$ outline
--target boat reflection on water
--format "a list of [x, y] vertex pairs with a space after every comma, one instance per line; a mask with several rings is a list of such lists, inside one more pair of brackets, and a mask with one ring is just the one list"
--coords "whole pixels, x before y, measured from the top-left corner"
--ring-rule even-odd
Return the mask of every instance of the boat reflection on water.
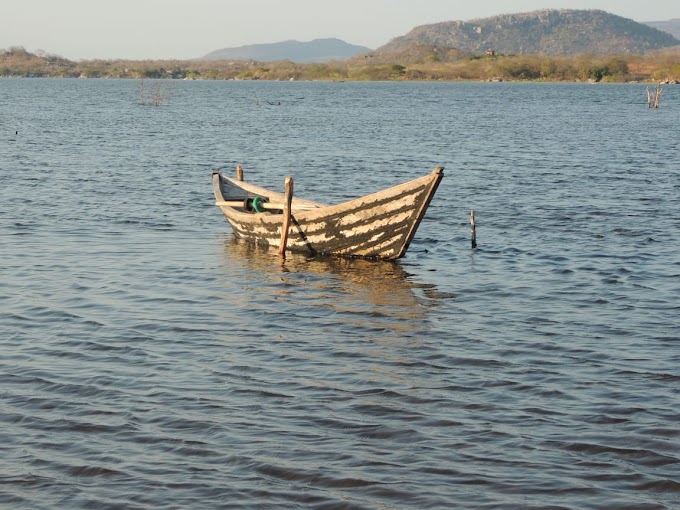
[[432, 349], [431, 342], [438, 343], [437, 320], [430, 320], [433, 305], [399, 262], [321, 257], [308, 258], [300, 254], [287, 254], [285, 262], [280, 261], [276, 250], [261, 247], [230, 235], [222, 244], [224, 274], [220, 281], [225, 290], [220, 297], [220, 317], [224, 324], [223, 343], [230, 346], [229, 358], [249, 375], [249, 385], [270, 391], [272, 373], [279, 377], [277, 387], [294, 392], [300, 387], [309, 388], [318, 399], [340, 394], [342, 400], [355, 391], [360, 394], [368, 388], [376, 389], [375, 397], [362, 395], [362, 405], [374, 405], [382, 412], [381, 395], [384, 388], [413, 388], [422, 374], [418, 358]]
[[406, 333], [422, 327], [428, 309], [434, 304], [420, 293], [431, 286], [414, 283], [410, 274], [397, 262], [329, 257], [313, 257], [292, 253], [286, 255], [285, 261], [280, 260], [276, 251], [264, 248], [232, 236], [224, 241], [224, 265], [229, 277], [228, 285], [238, 285], [230, 299], [240, 299], [247, 294], [247, 304], [240, 303], [236, 306], [248, 307], [251, 316], [277, 314], [291, 312], [290, 320], [304, 320], [307, 327], [312, 320], [315, 327], [323, 327], [324, 321], [333, 322], [333, 328], [339, 322], [366, 333]]

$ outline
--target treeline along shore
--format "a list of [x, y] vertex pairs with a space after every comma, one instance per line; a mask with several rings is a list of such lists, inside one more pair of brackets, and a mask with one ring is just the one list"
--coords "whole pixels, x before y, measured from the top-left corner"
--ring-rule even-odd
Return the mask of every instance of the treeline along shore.
[[537, 55], [503, 55], [495, 54], [473, 55], [451, 50], [445, 52], [432, 48], [420, 47], [418, 54], [400, 58], [388, 55], [366, 54], [348, 60], [314, 64], [295, 63], [288, 61], [266, 62], [243, 61], [163, 60], [94, 60], [72, 61], [59, 56], [39, 52], [31, 53], [19, 46], [0, 50], [0, 77], [103, 78], [243, 80], [394, 81], [541, 81], [564, 82], [619, 82], [646, 81], [680, 83], [680, 47], [642, 55], [584, 55], [557, 57]]

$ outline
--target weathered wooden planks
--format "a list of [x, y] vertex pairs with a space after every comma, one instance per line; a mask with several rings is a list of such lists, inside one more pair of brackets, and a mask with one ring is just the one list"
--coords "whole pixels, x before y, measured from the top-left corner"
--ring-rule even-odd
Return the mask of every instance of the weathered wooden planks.
[[[291, 226], [285, 249], [340, 256], [388, 259], [397, 259], [405, 254], [443, 176], [443, 168], [439, 167], [429, 174], [409, 182], [337, 205], [327, 206], [318, 203], [292, 198], [291, 205]], [[213, 182], [216, 200], [236, 235], [245, 239], [264, 245], [280, 247], [282, 243], [282, 218], [279, 212], [250, 213], [237, 206], [241, 201], [254, 196], [266, 197], [271, 203], [285, 204], [285, 195], [214, 173]]]

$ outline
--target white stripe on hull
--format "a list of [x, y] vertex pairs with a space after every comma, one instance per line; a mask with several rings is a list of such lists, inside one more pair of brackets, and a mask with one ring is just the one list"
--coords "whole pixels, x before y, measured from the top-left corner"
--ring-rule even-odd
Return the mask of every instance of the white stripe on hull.
[[[292, 219], [287, 248], [296, 251], [347, 256], [393, 259], [403, 255], [417, 227], [442, 176], [441, 169], [436, 169], [432, 174], [410, 182], [348, 202], [334, 206], [326, 206], [312, 202], [298, 201], [316, 208], [310, 210], [293, 211]], [[277, 213], [249, 213], [234, 207], [220, 206], [237, 236], [264, 245], [278, 247], [281, 239], [282, 215]], [[224, 200], [222, 182], [231, 194], [240, 189], [243, 198], [257, 192], [276, 201], [278, 195], [250, 185], [245, 189], [240, 188], [241, 183], [222, 176], [220, 181], [215, 181], [217, 201]]]

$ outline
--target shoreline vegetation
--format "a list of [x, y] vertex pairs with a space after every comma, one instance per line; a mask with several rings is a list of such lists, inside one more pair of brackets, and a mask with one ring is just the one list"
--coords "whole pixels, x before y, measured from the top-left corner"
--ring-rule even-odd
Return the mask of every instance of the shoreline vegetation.
[[642, 55], [582, 55], [559, 57], [540, 55], [499, 55], [492, 52], [482, 55], [473, 55], [455, 50], [442, 51], [438, 48], [420, 48], [419, 55], [403, 59], [393, 55], [365, 54], [348, 60], [323, 63], [296, 63], [289, 61], [264, 62], [248, 61], [156, 60], [94, 60], [72, 61], [59, 56], [42, 52], [30, 53], [21, 46], [0, 50], [0, 77], [175, 79], [234, 80], [325, 81], [524, 81], [613, 83], [642, 82], [680, 83], [680, 47]]

